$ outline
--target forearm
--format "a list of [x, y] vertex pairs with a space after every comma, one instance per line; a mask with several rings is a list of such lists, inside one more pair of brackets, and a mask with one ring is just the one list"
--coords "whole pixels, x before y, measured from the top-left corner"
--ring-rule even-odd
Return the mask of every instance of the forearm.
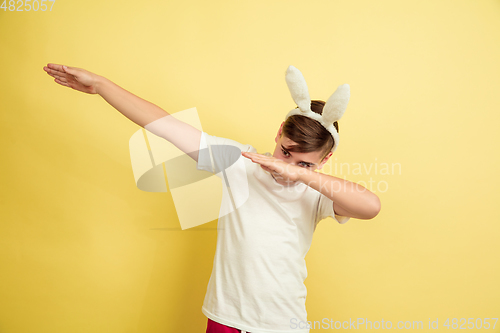
[[97, 93], [107, 101], [111, 105], [125, 116], [135, 123], [142, 127], [160, 118], [167, 116], [167, 112], [154, 104], [147, 101], [122, 88], [106, 78], [99, 75], [96, 87]]
[[370, 219], [377, 215], [380, 210], [380, 200], [378, 196], [359, 184], [343, 179], [336, 177], [309, 170], [303, 170], [300, 174], [299, 181], [318, 191], [332, 200], [335, 204], [340, 206], [346, 210], [352, 212], [361, 218]]

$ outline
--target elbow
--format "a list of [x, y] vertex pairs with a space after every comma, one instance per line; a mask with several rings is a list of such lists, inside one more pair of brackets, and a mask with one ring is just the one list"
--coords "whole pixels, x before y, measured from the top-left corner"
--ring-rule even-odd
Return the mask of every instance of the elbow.
[[381, 202], [378, 196], [374, 196], [374, 198], [371, 203], [370, 206], [370, 217], [367, 219], [372, 219], [376, 217], [379, 213], [381, 209]]

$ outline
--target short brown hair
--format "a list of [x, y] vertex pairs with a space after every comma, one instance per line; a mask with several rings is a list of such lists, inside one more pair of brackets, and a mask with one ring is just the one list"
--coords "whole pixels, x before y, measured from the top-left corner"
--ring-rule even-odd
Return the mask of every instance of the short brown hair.
[[[287, 148], [288, 151], [293, 152], [307, 152], [322, 151], [322, 156], [321, 161], [326, 157], [333, 147], [334, 143], [334, 139], [330, 132], [317, 121], [308, 117], [300, 115], [292, 115], [285, 122], [282, 129], [282, 135], [297, 143], [297, 144]], [[325, 102], [321, 100], [311, 100], [311, 110], [321, 116]], [[333, 124], [338, 133], [339, 130], [337, 120]]]

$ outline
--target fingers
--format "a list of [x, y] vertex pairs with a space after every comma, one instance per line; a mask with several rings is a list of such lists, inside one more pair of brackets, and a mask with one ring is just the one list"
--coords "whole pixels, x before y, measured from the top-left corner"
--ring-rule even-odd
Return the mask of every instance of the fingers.
[[49, 63], [47, 66], [52, 72], [56, 72], [65, 73], [65, 72], [62, 65]]
[[47, 68], [47, 69], [44, 68], [47, 74], [53, 77], [62, 78], [61, 73]]
[[46, 67], [42, 68], [48, 73], [50, 73], [55, 75], [59, 75], [60, 77], [69, 75], [74, 76], [74, 69], [71, 67], [66, 66], [66, 69], [63, 68], [63, 65], [49, 63]]
[[55, 77], [57, 76], [61, 77], [67, 74], [63, 71], [62, 70], [62, 65], [60, 71], [59, 69], [54, 67], [53, 64], [49, 64], [49, 65], [43, 68], [47, 73], [48, 74]]
[[253, 162], [256, 163], [260, 163], [260, 164], [264, 163], [263, 158], [262, 160], [259, 156], [253, 155], [243, 155], [248, 158]]
[[64, 71], [63, 66], [61, 65], [53, 64], [49, 63], [46, 67], [43, 68], [46, 72], [49, 75], [53, 77], [58, 80], [55, 82], [62, 83], [60, 84], [65, 83], [63, 85], [69, 86], [68, 83], [70, 81], [77, 81], [77, 77], [75, 75], [71, 74], [67, 71]]
[[[256, 153], [249, 153], [245, 152], [243, 156], [244, 156], [250, 159], [252, 162], [260, 164], [262, 166], [269, 166], [274, 165], [273, 159], [272, 159], [269, 157]], [[267, 168], [270, 170], [272, 169]]]
[[253, 154], [251, 155], [244, 155], [249, 158], [253, 161], [258, 163], [268, 165], [272, 165], [274, 161], [275, 160], [269, 157], [258, 154]]
[[274, 172], [275, 171], [261, 164], [260, 166], [265, 170], [270, 172]]
[[57, 83], [62, 85], [65, 86], [70, 87], [68, 83], [61, 81], [57, 79], [55, 79], [55, 83], [56, 81]]
[[67, 83], [67, 80], [65, 76], [60, 76], [58, 72], [54, 72], [49, 69], [50, 70], [46, 70], [47, 74], [51, 76], [60, 81]]

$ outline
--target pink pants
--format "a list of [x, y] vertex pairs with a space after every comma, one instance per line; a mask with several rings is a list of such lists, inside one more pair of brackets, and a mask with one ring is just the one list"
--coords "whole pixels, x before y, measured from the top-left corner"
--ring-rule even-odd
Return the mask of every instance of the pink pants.
[[208, 318], [207, 328], [206, 333], [251, 333], [231, 327], [223, 325], [212, 320]]

